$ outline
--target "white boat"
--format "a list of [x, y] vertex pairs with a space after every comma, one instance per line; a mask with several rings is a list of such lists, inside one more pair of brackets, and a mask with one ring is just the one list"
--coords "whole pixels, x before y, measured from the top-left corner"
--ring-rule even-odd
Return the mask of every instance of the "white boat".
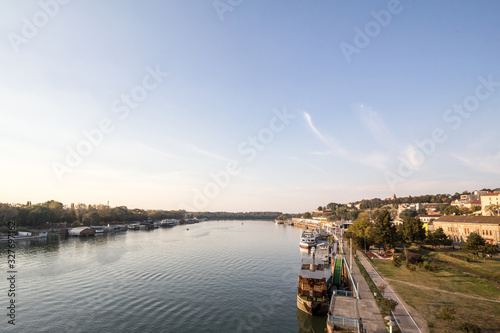
[[317, 246], [316, 239], [312, 233], [307, 231], [304, 231], [302, 234], [300, 242], [300, 247], [303, 248], [309, 248]]

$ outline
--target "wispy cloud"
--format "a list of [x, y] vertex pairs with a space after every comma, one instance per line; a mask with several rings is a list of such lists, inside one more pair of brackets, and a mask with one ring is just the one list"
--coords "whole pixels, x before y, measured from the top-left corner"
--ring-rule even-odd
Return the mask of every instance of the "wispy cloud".
[[483, 132], [476, 140], [470, 142], [458, 152], [452, 153], [451, 155], [467, 167], [479, 172], [484, 172], [496, 174], [500, 174], [500, 151], [497, 143], [500, 137], [500, 133], [494, 131]]
[[361, 122], [363, 123], [377, 144], [378, 144], [387, 149], [395, 148], [399, 146], [396, 140], [391, 132], [386, 125], [384, 121], [378, 112], [367, 106], [363, 104], [358, 104], [355, 108], [356, 113]]
[[[352, 149], [346, 149], [333, 138], [323, 133], [317, 129], [313, 122], [310, 114], [304, 111], [304, 116], [308, 125], [313, 132], [330, 150], [324, 151], [314, 151], [310, 154], [321, 156], [330, 155], [336, 155], [348, 160], [380, 170], [385, 170], [391, 161], [390, 155], [390, 151], [384, 152], [377, 151], [367, 152], [358, 152]], [[376, 129], [376, 123], [383, 127], [388, 137], [389, 133], [388, 129], [374, 113], [370, 112], [371, 116], [366, 118], [368, 124], [375, 133]], [[371, 122], [367, 120], [372, 118]]]
[[457, 153], [452, 154], [452, 156], [459, 160], [463, 164], [468, 167], [476, 171], [481, 172], [485, 172], [497, 174], [500, 174], [500, 152], [494, 155], [468, 155], [464, 153], [457, 154]]
[[315, 126], [309, 113], [305, 112], [303, 112], [304, 116], [309, 127], [318, 138], [326, 145], [330, 148], [331, 152], [335, 154], [343, 155], [347, 152], [346, 151], [335, 139], [327, 135], [320, 132]]

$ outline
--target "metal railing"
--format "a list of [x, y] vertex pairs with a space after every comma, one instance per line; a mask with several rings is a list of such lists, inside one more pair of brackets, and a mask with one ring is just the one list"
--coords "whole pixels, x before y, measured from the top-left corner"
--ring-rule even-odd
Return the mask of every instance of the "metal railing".
[[348, 272], [349, 276], [350, 279], [355, 293], [355, 297], [358, 298], [359, 298], [358, 291], [356, 285], [356, 283], [353, 277], [352, 277], [350, 269], [345, 258], [345, 256], [343, 259]]
[[340, 290], [334, 290], [333, 293], [334, 296], [341, 296], [350, 297], [354, 297], [354, 295], [352, 291]]
[[351, 327], [355, 328], [360, 333], [360, 329], [358, 320], [340, 317], [333, 316], [329, 315], [328, 318], [328, 322], [332, 325], [336, 325], [346, 327]]

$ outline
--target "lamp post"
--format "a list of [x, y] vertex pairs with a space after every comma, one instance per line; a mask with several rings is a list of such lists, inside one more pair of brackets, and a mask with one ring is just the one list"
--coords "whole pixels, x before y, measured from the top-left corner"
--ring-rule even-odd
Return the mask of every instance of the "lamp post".
[[393, 331], [392, 327], [395, 326], [396, 326], [396, 324], [393, 320], [394, 318], [390, 316], [387, 316], [383, 319], [390, 321], [386, 324], [389, 326], [389, 331], [390, 329], [389, 333], [392, 333]]

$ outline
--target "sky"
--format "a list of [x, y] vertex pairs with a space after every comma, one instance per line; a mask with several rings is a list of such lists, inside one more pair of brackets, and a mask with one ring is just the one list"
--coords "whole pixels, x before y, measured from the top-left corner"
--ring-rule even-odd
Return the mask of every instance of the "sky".
[[500, 42], [499, 1], [315, 1], [183, 0], [161, 1], [1, 0], [0, 21], [0, 202], [19, 203], [53, 200], [69, 203], [124, 205], [132, 208], [201, 211], [259, 211], [306, 212], [331, 202], [346, 203], [370, 198], [459, 192], [500, 186]]

